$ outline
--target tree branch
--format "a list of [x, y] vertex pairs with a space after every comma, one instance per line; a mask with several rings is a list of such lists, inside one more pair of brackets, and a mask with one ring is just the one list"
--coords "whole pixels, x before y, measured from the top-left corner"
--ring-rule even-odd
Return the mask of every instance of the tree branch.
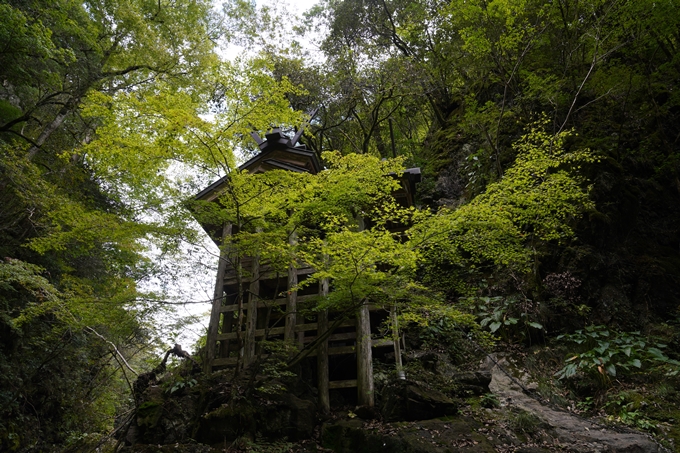
[[107, 339], [92, 328], [86, 325], [85, 329], [91, 332], [101, 339], [107, 343], [112, 347], [114, 352], [118, 355], [124, 364], [131, 372], [137, 376], [140, 374], [132, 368], [118, 349], [115, 344]]

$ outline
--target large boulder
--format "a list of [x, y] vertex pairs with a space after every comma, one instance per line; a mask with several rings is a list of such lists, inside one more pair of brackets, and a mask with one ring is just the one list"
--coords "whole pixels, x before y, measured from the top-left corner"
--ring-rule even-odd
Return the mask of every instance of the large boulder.
[[133, 445], [137, 443], [148, 444], [170, 444], [183, 441], [191, 437], [191, 429], [197, 406], [199, 395], [197, 391], [183, 391], [171, 394], [159, 386], [151, 385], [143, 392], [136, 416], [127, 432], [126, 438], [127, 442]]
[[424, 420], [456, 414], [458, 409], [458, 404], [441, 392], [426, 386], [419, 382], [407, 380], [396, 380], [386, 386], [382, 392], [381, 413], [385, 421], [405, 421]]
[[293, 394], [287, 392], [276, 395], [256, 396], [249, 400], [242, 398], [236, 398], [202, 416], [200, 420], [196, 440], [210, 444], [230, 442], [241, 436], [253, 438], [261, 436], [270, 439], [287, 438], [293, 441], [310, 438], [316, 425], [316, 402], [299, 398]]
[[492, 379], [491, 371], [468, 371], [466, 372], [458, 372], [451, 375], [452, 380], [456, 381], [457, 393], [467, 396], [468, 394], [481, 395], [489, 392], [489, 385]]
[[279, 438], [286, 437], [291, 440], [295, 440], [306, 439], [312, 436], [313, 431], [316, 425], [316, 403], [310, 400], [299, 398], [292, 393], [284, 393], [271, 398], [271, 405], [258, 412], [258, 431], [264, 436], [268, 438]]

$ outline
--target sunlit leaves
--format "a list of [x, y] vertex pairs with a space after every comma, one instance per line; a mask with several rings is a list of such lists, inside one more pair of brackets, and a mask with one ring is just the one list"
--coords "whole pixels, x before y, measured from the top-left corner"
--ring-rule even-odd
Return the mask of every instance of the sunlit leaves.
[[315, 175], [274, 170], [259, 174], [233, 171], [219, 199], [219, 207], [211, 211], [208, 203], [198, 203], [199, 219], [213, 223], [229, 222], [235, 230], [226, 240], [225, 250], [233, 264], [241, 258], [256, 255], [271, 268], [284, 273], [289, 265], [303, 263], [317, 270], [303, 286], [328, 277], [335, 288], [324, 306], [330, 305], [338, 309], [350, 308], [367, 298], [377, 301], [399, 297], [401, 288], [412, 278], [416, 266], [417, 254], [400, 236], [390, 232], [387, 227], [392, 223], [408, 224], [415, 214], [413, 210], [401, 207], [394, 200], [393, 193], [400, 185], [400, 176], [403, 170], [401, 159], [385, 160], [366, 155], [343, 156], [338, 153], [325, 153], [324, 158], [328, 167]]
[[100, 122], [95, 140], [84, 148], [85, 157], [103, 183], [121, 198], [131, 203], [139, 203], [138, 210], [148, 210], [193, 194], [208, 180], [236, 169], [237, 155], [253, 130], [266, 131], [275, 124], [281, 126], [297, 124], [301, 121], [301, 113], [290, 110], [285, 95], [299, 90], [286, 80], [277, 81], [272, 78], [265, 63], [260, 59], [242, 63], [224, 63], [214, 67], [206, 67], [204, 76], [215, 85], [213, 110], [208, 110], [202, 100], [185, 91], [164, 83], [157, 83], [155, 93], [120, 92], [113, 96], [93, 92], [87, 100], [84, 113], [87, 117]]
[[493, 265], [514, 268], [524, 273], [531, 268], [537, 245], [543, 241], [563, 241], [573, 236], [572, 225], [582, 212], [593, 208], [579, 170], [581, 165], [597, 160], [589, 150], [566, 150], [564, 141], [572, 133], [564, 132], [555, 136], [544, 131], [543, 124], [538, 123], [514, 145], [518, 157], [514, 165], [509, 168], [501, 180], [488, 186], [485, 192], [479, 195], [469, 203], [455, 210], [443, 209], [429, 221], [417, 226], [413, 233], [415, 238], [429, 248], [441, 260], [470, 266]]

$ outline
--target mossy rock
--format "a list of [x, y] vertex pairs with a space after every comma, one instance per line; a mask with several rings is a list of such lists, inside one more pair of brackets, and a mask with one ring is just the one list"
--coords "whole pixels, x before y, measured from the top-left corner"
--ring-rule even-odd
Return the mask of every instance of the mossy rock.
[[137, 427], [154, 428], [158, 423], [163, 411], [163, 404], [159, 401], [151, 400], [153, 401], [146, 401], [140, 405], [137, 411]]
[[244, 400], [242, 401], [236, 401], [220, 407], [206, 414], [200, 419], [198, 431], [196, 435], [196, 440], [209, 444], [213, 444], [225, 442], [230, 442], [244, 435], [254, 438], [256, 433], [256, 409], [248, 402]]
[[458, 404], [440, 391], [430, 388], [419, 382], [406, 380], [397, 380], [386, 386], [382, 393], [381, 413], [386, 421], [419, 420], [425, 420], [444, 416], [457, 414]]
[[253, 439], [259, 437], [270, 439], [286, 438], [292, 440], [298, 440], [310, 438], [316, 425], [316, 403], [308, 400], [301, 399], [290, 393], [285, 393], [265, 399], [239, 400], [230, 402], [202, 416], [199, 422], [199, 427], [196, 439], [202, 442], [212, 444], [232, 441], [239, 437], [245, 437]]

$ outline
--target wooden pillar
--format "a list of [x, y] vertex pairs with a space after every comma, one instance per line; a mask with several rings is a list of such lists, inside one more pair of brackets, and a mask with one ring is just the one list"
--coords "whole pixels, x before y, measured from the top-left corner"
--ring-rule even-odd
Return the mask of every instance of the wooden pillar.
[[358, 405], [363, 406], [374, 406], [374, 388], [373, 377], [372, 354], [372, 346], [370, 322], [370, 314], [368, 306], [368, 301], [364, 300], [357, 312], [357, 338], [356, 343], [357, 365], [357, 381]]
[[[363, 300], [357, 312], [356, 331], [357, 379], [358, 404], [361, 406], [374, 406], [374, 388], [373, 375], [372, 352], [372, 345], [370, 321], [370, 314], [367, 300]], [[360, 215], [357, 220], [359, 232], [365, 230], [365, 221]]]
[[249, 289], [246, 323], [246, 332], [244, 344], [244, 368], [249, 365], [255, 360], [255, 337], [257, 321], [257, 312], [258, 298], [260, 286], [259, 275], [259, 257], [255, 255], [252, 259], [251, 278]]
[[207, 336], [206, 345], [206, 355], [204, 367], [204, 371], [209, 374], [212, 370], [212, 361], [215, 356], [216, 338], [218, 333], [221, 313], [220, 309], [222, 305], [224, 290], [224, 278], [228, 264], [227, 259], [228, 248], [226, 245], [226, 240], [232, 233], [232, 227], [231, 223], [225, 223], [223, 227], [218, 265], [218, 269], [212, 304], [211, 314]]
[[[297, 341], [298, 347], [300, 350], [304, 349], [304, 344], [305, 332], [303, 331], [298, 331], [296, 337], [297, 337]], [[301, 316], [302, 317], [297, 317], [297, 325], [300, 325], [305, 324], [305, 318]]]
[[[222, 313], [220, 334], [231, 333], [234, 331], [234, 326], [235, 322], [234, 316], [234, 312], [225, 312], [227, 313]], [[230, 349], [234, 348], [235, 340], [220, 340], [220, 348], [219, 357], [224, 358], [228, 358], [230, 351]], [[228, 295], [224, 299], [227, 303], [229, 300]], [[223, 306], [228, 304], [223, 303]]]
[[392, 332], [394, 348], [395, 355], [395, 359], [397, 375], [398, 379], [405, 379], [405, 374], [402, 361], [400, 340], [398, 324], [396, 305], [392, 305], [390, 312], [392, 325]]
[[[296, 288], [298, 281], [297, 268], [295, 265], [295, 257], [293, 254], [291, 263], [288, 269], [287, 302], [284, 338], [285, 341], [293, 342], [295, 338], [295, 328], [297, 320], [297, 292], [292, 288]], [[289, 243], [293, 250], [297, 242], [297, 234], [294, 232], [290, 234]]]
[[[329, 367], [328, 344], [328, 338], [318, 345], [317, 363], [318, 385], [319, 404], [321, 413], [330, 413], [329, 381]], [[328, 310], [324, 310], [318, 314], [317, 336], [322, 335], [328, 330]], [[328, 279], [322, 279], [319, 285], [319, 294], [322, 298], [328, 295], [329, 287], [329, 283]]]

